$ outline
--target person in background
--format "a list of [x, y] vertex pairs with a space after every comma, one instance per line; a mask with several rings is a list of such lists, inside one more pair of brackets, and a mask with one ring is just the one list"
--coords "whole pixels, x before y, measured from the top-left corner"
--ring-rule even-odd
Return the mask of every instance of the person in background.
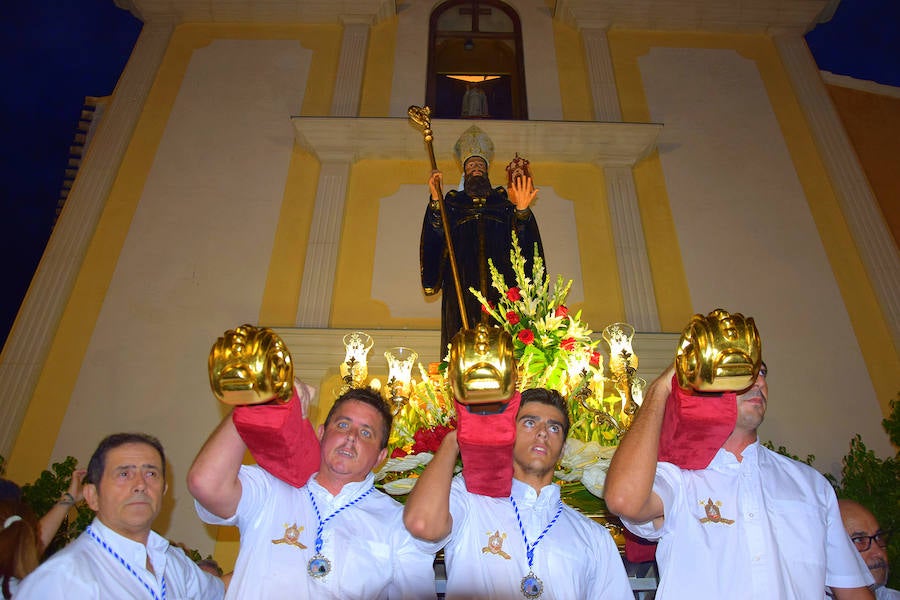
[[69, 488], [42, 518], [38, 520], [30, 507], [21, 498], [21, 489], [14, 482], [3, 479], [0, 488], [0, 566], [0, 592], [5, 599], [11, 598], [18, 588], [19, 581], [36, 569], [44, 552], [53, 539], [71, 507], [82, 499], [82, 481], [86, 470], [76, 470], [72, 475]]
[[889, 562], [886, 550], [889, 534], [881, 528], [873, 513], [861, 504], [853, 500], [841, 499], [838, 503], [845, 530], [869, 569], [875, 581], [875, 594], [877, 600], [900, 600], [900, 591], [886, 587], [889, 573]]
[[48, 559], [21, 582], [15, 600], [69, 598], [105, 600], [112, 598], [190, 598], [196, 600], [219, 600], [225, 595], [222, 580], [203, 571], [180, 549], [152, 530], [152, 526], [161, 509], [163, 497], [167, 491], [165, 453], [156, 437], [141, 433], [117, 433], [102, 440], [90, 459], [83, 491], [86, 502], [96, 513], [95, 519], [77, 539]]

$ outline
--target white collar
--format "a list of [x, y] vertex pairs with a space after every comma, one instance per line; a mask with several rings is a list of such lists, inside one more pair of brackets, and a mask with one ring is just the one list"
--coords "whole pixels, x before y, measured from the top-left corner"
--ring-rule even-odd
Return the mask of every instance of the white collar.
[[166, 560], [165, 555], [169, 546], [169, 541], [152, 530], [149, 533], [146, 545], [126, 537], [114, 531], [104, 524], [96, 516], [91, 525], [92, 530], [116, 552], [134, 567], [146, 568], [148, 553], [158, 580], [165, 571]]
[[349, 482], [345, 484], [337, 495], [333, 495], [317, 481], [318, 473], [314, 474], [307, 483], [307, 486], [316, 497], [324, 499], [333, 504], [343, 504], [356, 498], [374, 485], [374, 474], [370, 472], [365, 479], [355, 482]]

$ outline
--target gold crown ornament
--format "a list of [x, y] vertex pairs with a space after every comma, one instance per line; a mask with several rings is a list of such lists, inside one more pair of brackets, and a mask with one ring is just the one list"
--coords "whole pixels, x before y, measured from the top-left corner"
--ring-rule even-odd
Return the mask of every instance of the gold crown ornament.
[[516, 153], [514, 158], [506, 167], [508, 187], [511, 187], [514, 181], [518, 178], [533, 178], [530, 167], [530, 161]]
[[724, 392], [741, 391], [750, 387], [755, 381], [761, 367], [761, 341], [754, 320], [739, 313], [730, 313], [723, 309], [716, 309], [706, 316], [695, 314], [683, 331], [676, 352], [675, 365], [678, 383], [683, 389], [692, 389], [699, 392]]
[[208, 361], [210, 384], [214, 395], [223, 403], [233, 405], [261, 404], [274, 400], [284, 403], [290, 399], [293, 386], [293, 367], [291, 355], [286, 345], [274, 331], [245, 324], [228, 331], [212, 345]]
[[513, 353], [514, 348], [512, 339], [509, 333], [498, 327], [490, 327], [482, 322], [473, 329], [465, 329], [456, 334], [450, 344], [448, 378], [455, 397], [462, 405], [504, 403], [511, 399], [515, 393], [516, 376], [516, 366]]
[[465, 167], [465, 161], [474, 156], [482, 157], [489, 166], [494, 154], [494, 144], [488, 135], [477, 126], [473, 125], [461, 134], [454, 147], [454, 152], [461, 166]]

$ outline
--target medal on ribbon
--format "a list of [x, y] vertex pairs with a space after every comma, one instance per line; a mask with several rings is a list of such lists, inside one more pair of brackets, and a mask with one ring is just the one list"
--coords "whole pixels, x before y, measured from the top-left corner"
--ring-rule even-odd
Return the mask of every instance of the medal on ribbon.
[[534, 574], [533, 570], [534, 554], [535, 549], [544, 537], [557, 521], [562, 512], [563, 504], [560, 499], [555, 515], [533, 543], [529, 543], [515, 500], [511, 495], [510, 500], [514, 509], [521, 534], [525, 545], [529, 571], [521, 580], [520, 589], [524, 597], [530, 600], [537, 600], [543, 595], [544, 587], [542, 580]]
[[308, 486], [307, 492], [318, 521], [315, 540], [315, 554], [308, 562], [307, 567], [307, 571], [310, 576], [314, 578], [322, 578], [329, 574], [332, 568], [332, 564], [330, 560], [322, 554], [322, 550], [324, 543], [323, 536], [324, 526], [332, 519], [349, 507], [359, 502], [373, 491], [375, 487], [371, 487], [356, 498], [335, 511], [323, 520], [314, 497]]

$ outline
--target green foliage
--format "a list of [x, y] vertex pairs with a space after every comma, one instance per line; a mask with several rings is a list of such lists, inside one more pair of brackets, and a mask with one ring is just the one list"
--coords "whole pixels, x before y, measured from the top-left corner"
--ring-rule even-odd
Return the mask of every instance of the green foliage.
[[[826, 474], [834, 487], [839, 498], [852, 499], [867, 507], [875, 516], [883, 530], [900, 533], [900, 451], [893, 458], [881, 459], [866, 447], [860, 435], [856, 435], [850, 442], [850, 451], [843, 459], [840, 481]], [[892, 568], [887, 586], [897, 589], [900, 585], [900, 535], [894, 535], [886, 549]], [[900, 447], [900, 393], [897, 400], [891, 401], [891, 414], [881, 422], [895, 447]]]
[[[34, 483], [22, 485], [22, 500], [31, 507], [35, 514], [41, 516], [47, 513], [69, 488], [72, 475], [77, 466], [77, 459], [69, 455], [62, 463], [53, 463], [50, 470], [44, 470]], [[66, 517], [47, 549], [47, 555], [63, 547], [81, 534], [94, 518], [94, 513], [83, 500], [75, 505], [76, 513], [74, 520], [71, 516]]]
[[[850, 450], [842, 460], [842, 471], [839, 479], [828, 473], [823, 474], [834, 487], [838, 498], [855, 500], [872, 511], [883, 530], [895, 532], [887, 548], [888, 559], [894, 567], [890, 572], [888, 587], [900, 588], [900, 451], [893, 458], [881, 459], [866, 447], [859, 434], [850, 439]], [[895, 447], [900, 448], [900, 392], [898, 398], [890, 402], [891, 412], [888, 418], [882, 420], [882, 425]], [[785, 456], [812, 466], [815, 457], [809, 454], [804, 461], [790, 453], [785, 446], [775, 447], [770, 440], [762, 445]]]
[[811, 466], [815, 459], [815, 455], [809, 454], [805, 459], [801, 459], [796, 455], [789, 452], [785, 446], [778, 446], [776, 449], [771, 441], [765, 441], [762, 445], [769, 449], [782, 455], [797, 461]]

